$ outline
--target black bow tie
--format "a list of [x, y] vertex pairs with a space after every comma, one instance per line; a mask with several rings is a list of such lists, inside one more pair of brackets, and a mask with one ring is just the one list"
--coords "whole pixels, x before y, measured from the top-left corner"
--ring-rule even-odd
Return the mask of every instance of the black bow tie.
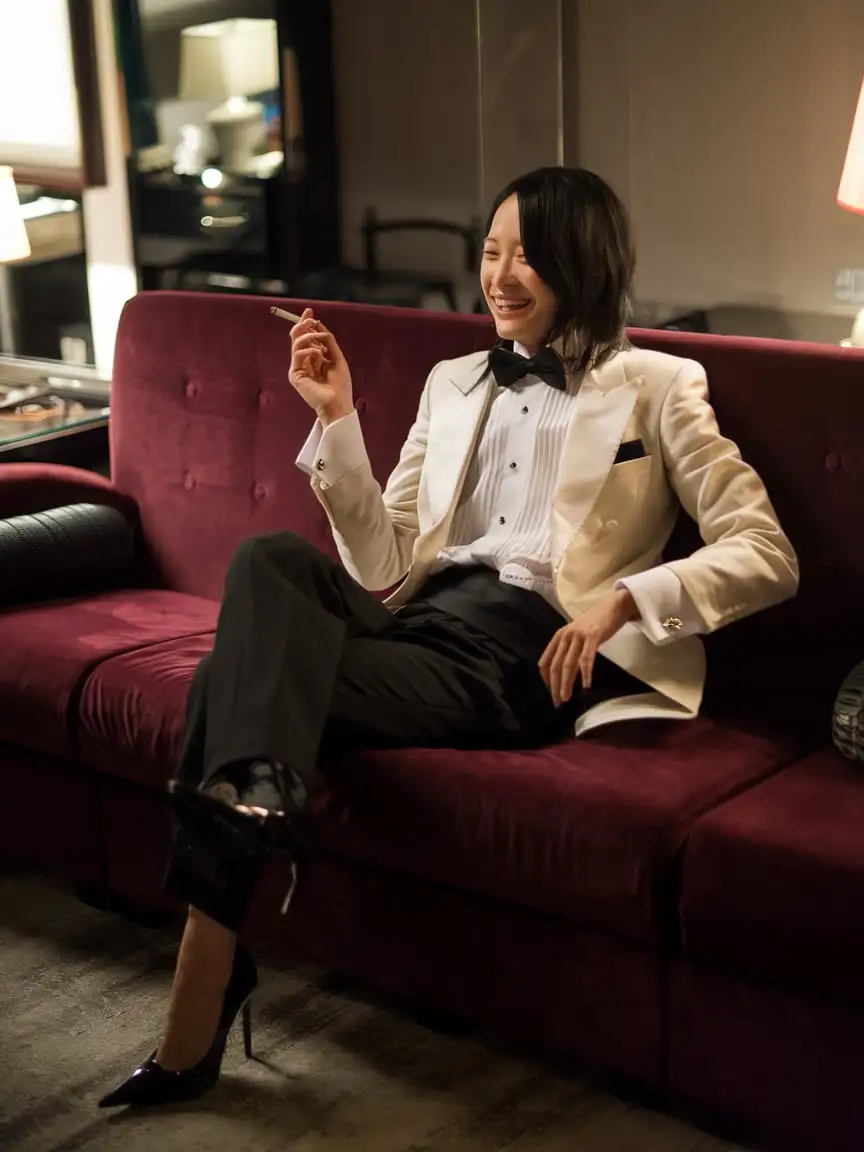
[[489, 354], [489, 363], [497, 383], [503, 387], [511, 387], [519, 381], [530, 375], [538, 376], [552, 387], [562, 391], [566, 390], [566, 375], [564, 365], [557, 353], [551, 347], [544, 347], [535, 356], [527, 358], [507, 348], [499, 346], [492, 349]]

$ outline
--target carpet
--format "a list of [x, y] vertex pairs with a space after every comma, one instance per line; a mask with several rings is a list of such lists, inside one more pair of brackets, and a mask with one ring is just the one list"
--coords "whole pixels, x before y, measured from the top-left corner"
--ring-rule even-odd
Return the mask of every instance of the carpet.
[[69, 894], [27, 876], [0, 877], [0, 1147], [6, 1152], [271, 1152], [551, 1152], [734, 1152], [735, 1147], [667, 1116], [630, 1104], [587, 1080], [495, 1046], [476, 1033], [461, 1036], [428, 1030], [397, 1006], [308, 966], [262, 965], [260, 989], [253, 1006], [256, 1061], [245, 1061], [239, 1036], [233, 1037], [218, 1088], [199, 1101], [150, 1114], [107, 1114], [96, 1109], [97, 1098], [152, 1052], [162, 1020], [176, 948], [175, 936], [85, 907]]

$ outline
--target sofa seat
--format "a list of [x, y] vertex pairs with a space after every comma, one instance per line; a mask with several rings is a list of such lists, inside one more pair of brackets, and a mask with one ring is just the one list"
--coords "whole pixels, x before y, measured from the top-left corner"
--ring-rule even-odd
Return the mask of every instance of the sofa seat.
[[210, 601], [185, 594], [155, 589], [115, 590], [89, 598], [29, 605], [0, 612], [0, 741], [53, 755], [77, 757], [72, 717], [79, 692], [89, 673], [105, 659], [144, 648], [173, 637], [213, 631], [219, 606]]
[[684, 859], [682, 912], [685, 947], [690, 958], [770, 981], [774, 985], [824, 998], [864, 1001], [864, 777], [832, 748], [825, 748], [703, 817], [692, 832]]
[[[421, 749], [369, 752], [323, 766], [330, 788], [322, 820], [323, 847], [334, 853], [509, 900], [642, 940], [655, 937], [666, 878], [694, 816], [776, 770], [797, 754], [790, 742], [752, 728], [727, 726], [702, 717], [690, 723], [641, 723], [542, 750], [481, 752]], [[80, 753], [95, 767], [162, 790], [179, 755], [188, 686], [195, 667], [212, 642], [203, 636], [189, 636], [111, 657], [93, 669], [82, 691], [79, 712]], [[666, 897], [672, 899], [671, 875]]]
[[187, 698], [193, 674], [202, 657], [213, 648], [214, 631], [182, 635], [117, 655], [93, 668], [82, 689], [77, 714], [77, 742], [82, 758], [98, 769], [162, 791], [176, 768], [181, 750]]
[[637, 940], [655, 940], [675, 895], [674, 863], [691, 822], [697, 814], [788, 763], [795, 753], [788, 741], [749, 729], [721, 726], [706, 717], [690, 722], [637, 722], [540, 750], [475, 752], [422, 749], [366, 753], [328, 767], [334, 795], [325, 836], [330, 848], [353, 857], [513, 902]]

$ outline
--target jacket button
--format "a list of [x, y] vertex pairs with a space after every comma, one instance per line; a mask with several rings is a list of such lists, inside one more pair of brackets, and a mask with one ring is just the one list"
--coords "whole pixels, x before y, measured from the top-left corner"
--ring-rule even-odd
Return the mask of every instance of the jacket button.
[[253, 488], [253, 492], [255, 499], [260, 500], [265, 498], [267, 494], [266, 486], [260, 483], [256, 483]]

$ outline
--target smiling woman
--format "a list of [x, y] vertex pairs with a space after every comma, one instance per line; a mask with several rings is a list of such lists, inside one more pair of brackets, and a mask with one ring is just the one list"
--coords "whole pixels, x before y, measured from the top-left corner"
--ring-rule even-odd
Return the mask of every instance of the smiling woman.
[[571, 371], [600, 366], [617, 351], [628, 346], [625, 331], [636, 259], [628, 218], [622, 202], [606, 182], [585, 168], [540, 168], [511, 181], [495, 198], [490, 215], [481, 266], [481, 285], [501, 339], [518, 342], [532, 356], [544, 344], [555, 344]]

